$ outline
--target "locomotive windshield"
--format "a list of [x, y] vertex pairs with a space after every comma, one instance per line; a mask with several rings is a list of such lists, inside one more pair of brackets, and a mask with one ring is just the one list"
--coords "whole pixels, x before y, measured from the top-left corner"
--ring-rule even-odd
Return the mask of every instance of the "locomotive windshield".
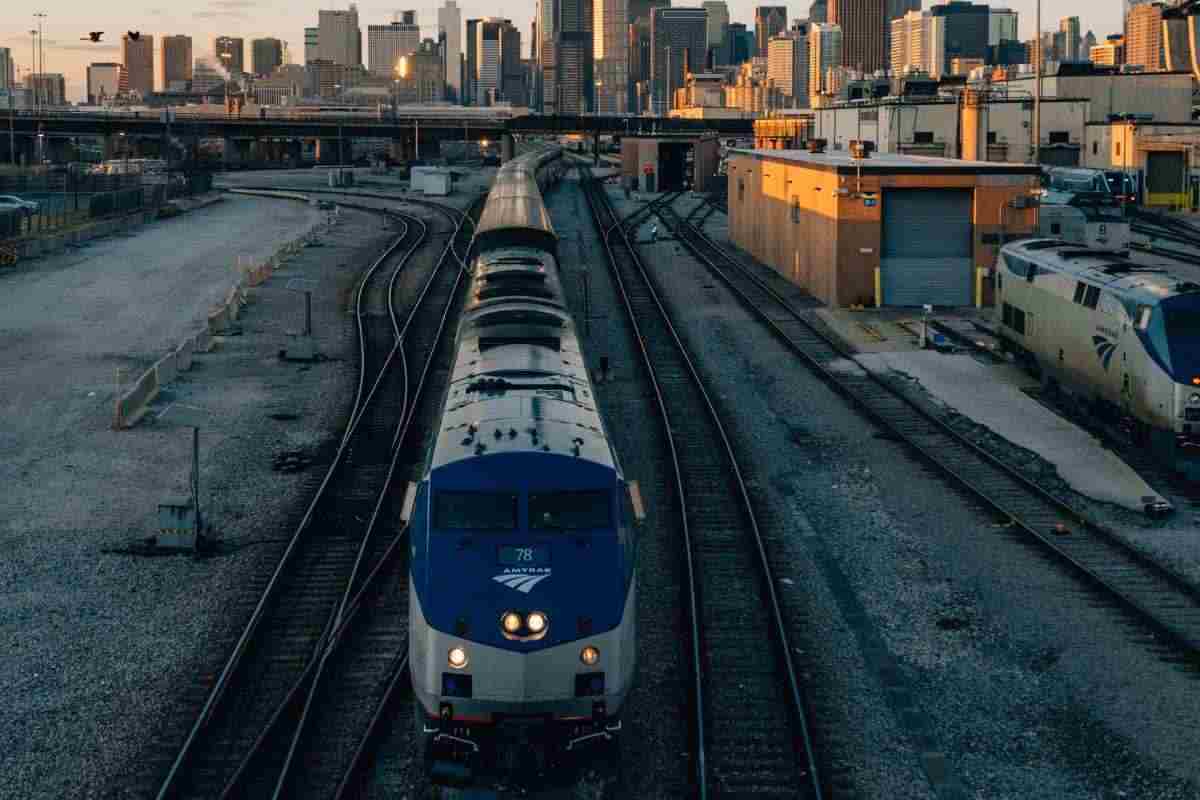
[[434, 528], [446, 530], [515, 530], [518, 526], [518, 495], [513, 493], [466, 492], [440, 490], [434, 494]]
[[1177, 381], [1191, 383], [1194, 377], [1200, 376], [1200, 294], [1185, 294], [1165, 301], [1161, 304], [1169, 353], [1171, 372]]
[[571, 491], [530, 494], [529, 499], [530, 528], [536, 530], [577, 530], [611, 528], [612, 493], [607, 490], [590, 490], [586, 491]]

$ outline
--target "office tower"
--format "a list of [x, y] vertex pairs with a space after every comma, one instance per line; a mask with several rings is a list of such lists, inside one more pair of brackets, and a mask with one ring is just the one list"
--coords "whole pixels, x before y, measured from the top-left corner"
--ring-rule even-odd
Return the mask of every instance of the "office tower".
[[305, 65], [310, 64], [320, 59], [319, 40], [319, 27], [307, 27], [304, 29], [305, 41]]
[[725, 57], [722, 63], [726, 65], [737, 65], [751, 59], [753, 55], [755, 37], [754, 32], [749, 30], [744, 23], [733, 22], [727, 27], [725, 47]]
[[196, 94], [213, 93], [223, 89], [226, 82], [226, 74], [223, 67], [218, 67], [215, 58], [205, 56], [194, 60], [192, 79], [190, 83], [190, 91]]
[[[725, 35], [730, 22], [730, 16], [727, 3], [723, 0], [705, 0], [701, 4], [708, 14], [707, 33], [707, 49], [710, 54], [715, 54], [724, 46]], [[710, 55], [710, 60], [717, 64], [714, 56]]]
[[87, 91], [87, 103], [94, 105], [127, 93], [129, 88], [126, 70], [122, 64], [107, 62], [90, 64], [86, 69]]
[[779, 34], [787, 27], [787, 6], [757, 6], [755, 13], [755, 31], [756, 51], [754, 55], [766, 57], [770, 38]]
[[219, 36], [214, 39], [213, 51], [216, 58], [216, 62], [224, 67], [232, 78], [245, 73], [244, 50], [244, 39], [239, 37]]
[[268, 76], [272, 74], [275, 68], [283, 64], [283, 44], [278, 38], [260, 38], [251, 41], [252, 73], [259, 76]]
[[467, 38], [467, 55], [464, 91], [470, 93], [464, 97], [475, 105], [486, 106], [507, 98], [506, 91], [515, 95], [511, 102], [522, 103], [525, 91], [520, 70], [520, 41], [519, 32], [508, 20], [496, 18], [469, 19], [466, 24]]
[[594, 110], [593, 0], [557, 0], [555, 27], [556, 72], [555, 81], [557, 111], [561, 114], [577, 114], [588, 113]]
[[703, 8], [666, 7], [654, 9], [651, 18], [651, 62], [652, 108], [655, 113], [665, 115], [673, 106], [675, 89], [683, 87], [686, 72], [703, 72], [707, 33], [707, 14]]
[[187, 91], [193, 76], [192, 41], [190, 36], [177, 35], [161, 37], [157, 64], [158, 71], [156, 85], [160, 91]]
[[[903, 17], [890, 21], [890, 69], [893, 74], [899, 76], [911, 71], [924, 71], [935, 77], [941, 76], [944, 58], [936, 47], [932, 36], [933, 18], [929, 12], [909, 11]], [[941, 47], [944, 42], [937, 42]]]
[[12, 92], [15, 86], [15, 63], [12, 56], [12, 52], [10, 48], [0, 47], [0, 90], [7, 94]]
[[384, 25], [368, 25], [368, 68], [371, 73], [384, 77], [392, 77], [400, 57], [418, 51], [421, 43], [420, 28], [416, 21], [416, 11], [403, 11], [403, 19]]
[[884, 43], [885, 67], [887, 66], [891, 45], [890, 33], [891, 29], [890, 22], [896, 19], [901, 18], [910, 11], [920, 11], [921, 0], [886, 0], [884, 29]]
[[26, 85], [43, 106], [61, 106], [66, 105], [65, 96], [65, 77], [59, 73], [37, 73], [28, 76]]
[[350, 3], [348, 10], [318, 10], [318, 49], [319, 58], [334, 64], [350, 66], [362, 65], [362, 40], [356, 3]]
[[809, 90], [811, 95], [829, 93], [832, 89], [829, 79], [830, 71], [842, 64], [842, 31], [839, 25], [828, 23], [810, 24], [809, 33]]
[[838, 25], [842, 32], [841, 55], [842, 65], [869, 73], [884, 67], [886, 62], [884, 49], [886, 38], [884, 31], [887, 0], [829, 0], [829, 23]]
[[510, 20], [504, 20], [500, 28], [500, 79], [499, 92], [501, 99], [515, 106], [526, 106], [528, 91], [525, 78], [525, 71], [521, 57], [521, 37], [520, 30], [512, 24]]
[[1062, 46], [1059, 52], [1059, 61], [1081, 61], [1081, 32], [1079, 16], [1072, 16], [1060, 19], [1059, 28], [1062, 35]]
[[827, 22], [828, 8], [828, 0], [814, 0], [809, 7], [809, 23], [823, 23]]
[[595, 0], [593, 25], [594, 29], [593, 44], [595, 95], [594, 106], [597, 113], [606, 114], [625, 114], [628, 107], [630, 74], [628, 24], [628, 6], [626, 0]]
[[463, 91], [462, 104], [467, 105], [477, 105], [477, 90], [479, 66], [479, 28], [483, 20], [479, 19], [467, 19], [465, 25], [465, 51], [463, 81]]
[[438, 9], [438, 19], [439, 33], [444, 33], [445, 39], [442, 53], [446, 69], [445, 81], [448, 92], [449, 99], [456, 101], [460, 100], [462, 89], [461, 61], [462, 51], [462, 21], [461, 12], [455, 0], [446, 0], [445, 5]]
[[1016, 11], [1006, 8], [991, 7], [989, 11], [989, 23], [988, 44], [992, 46], [999, 45], [1003, 40], [1018, 41], [1018, 16]]
[[418, 42], [416, 48], [398, 56], [401, 68], [398, 72], [395, 97], [399, 104], [429, 104], [442, 101], [445, 95], [445, 67], [438, 43], [432, 39], [427, 38]]
[[1096, 37], [1092, 30], [1089, 29], [1084, 36], [1082, 45], [1081, 46], [1081, 59], [1089, 53], [1091, 48], [1098, 44]]
[[768, 53], [767, 76], [786, 99], [785, 104], [793, 108], [803, 108], [809, 106], [809, 66], [808, 47], [809, 25], [805, 23], [798, 23], [788, 30], [787, 35], [774, 37], [768, 41]]
[[1118, 34], [1108, 36], [1105, 44], [1099, 44], [1090, 48], [1089, 55], [1091, 61], [1096, 65], [1111, 66], [1120, 66], [1125, 62], [1124, 43], [1124, 37]]
[[154, 39], [152, 35], [142, 34], [136, 39], [132, 39], [127, 32], [121, 38], [122, 62], [126, 70], [130, 90], [144, 96], [153, 92], [155, 87], [154, 54]]
[[1163, 5], [1148, 3], [1134, 6], [1126, 18], [1125, 55], [1126, 64], [1139, 65], [1147, 72], [1160, 71], [1164, 66], [1164, 51], [1162, 33]]
[[943, 73], [949, 73], [952, 59], [986, 59], [990, 22], [988, 6], [960, 0], [953, 0], [947, 4], [931, 6], [930, 13], [934, 20], [931, 35], [935, 44], [944, 43]]

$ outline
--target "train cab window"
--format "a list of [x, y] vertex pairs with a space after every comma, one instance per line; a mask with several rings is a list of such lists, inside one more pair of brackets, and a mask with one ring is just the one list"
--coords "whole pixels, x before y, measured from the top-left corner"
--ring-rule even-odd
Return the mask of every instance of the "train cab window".
[[585, 490], [538, 493], [529, 495], [529, 526], [531, 530], [583, 530], [612, 528], [612, 493], [608, 490]]
[[1081, 304], [1083, 300], [1087, 286], [1086, 284], [1080, 281], [1076, 284], [1073, 301], [1078, 304]]
[[1097, 307], [1100, 295], [1100, 291], [1099, 287], [1091, 286], [1087, 286], [1085, 294], [1083, 304], [1086, 308], [1094, 309]]
[[515, 530], [518, 526], [517, 508], [518, 498], [517, 493], [495, 492], [478, 492], [438, 490], [434, 495], [434, 527], [443, 530]]

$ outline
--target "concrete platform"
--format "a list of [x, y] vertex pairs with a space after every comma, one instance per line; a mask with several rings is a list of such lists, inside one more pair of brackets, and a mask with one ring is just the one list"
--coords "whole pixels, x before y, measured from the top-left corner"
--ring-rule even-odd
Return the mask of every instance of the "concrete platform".
[[909, 349], [863, 353], [855, 359], [867, 369], [879, 373], [899, 373], [917, 380], [926, 391], [940, 402], [966, 416], [1016, 445], [1034, 452], [1056, 467], [1060, 476], [1076, 491], [1092, 499], [1142, 512], [1148, 497], [1159, 497], [1158, 493], [1135, 471], [1096, 438], [1031, 398], [1022, 389], [1037, 385], [1030, 376], [1013, 364], [988, 365], [968, 355]]

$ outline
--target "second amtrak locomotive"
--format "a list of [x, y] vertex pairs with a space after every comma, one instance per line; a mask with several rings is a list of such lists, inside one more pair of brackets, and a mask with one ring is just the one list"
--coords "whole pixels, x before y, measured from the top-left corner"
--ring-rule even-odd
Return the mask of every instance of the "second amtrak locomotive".
[[467, 304], [458, 330], [453, 371], [424, 476], [414, 491], [411, 515], [410, 665], [426, 762], [435, 780], [465, 781], [481, 770], [536, 776], [557, 762], [614, 741], [635, 667], [636, 544], [628, 489], [598, 410], [571, 314], [565, 304], [556, 255], [556, 238], [541, 198], [538, 177], [558, 167], [558, 150], [515, 158], [499, 170], [476, 231]]

